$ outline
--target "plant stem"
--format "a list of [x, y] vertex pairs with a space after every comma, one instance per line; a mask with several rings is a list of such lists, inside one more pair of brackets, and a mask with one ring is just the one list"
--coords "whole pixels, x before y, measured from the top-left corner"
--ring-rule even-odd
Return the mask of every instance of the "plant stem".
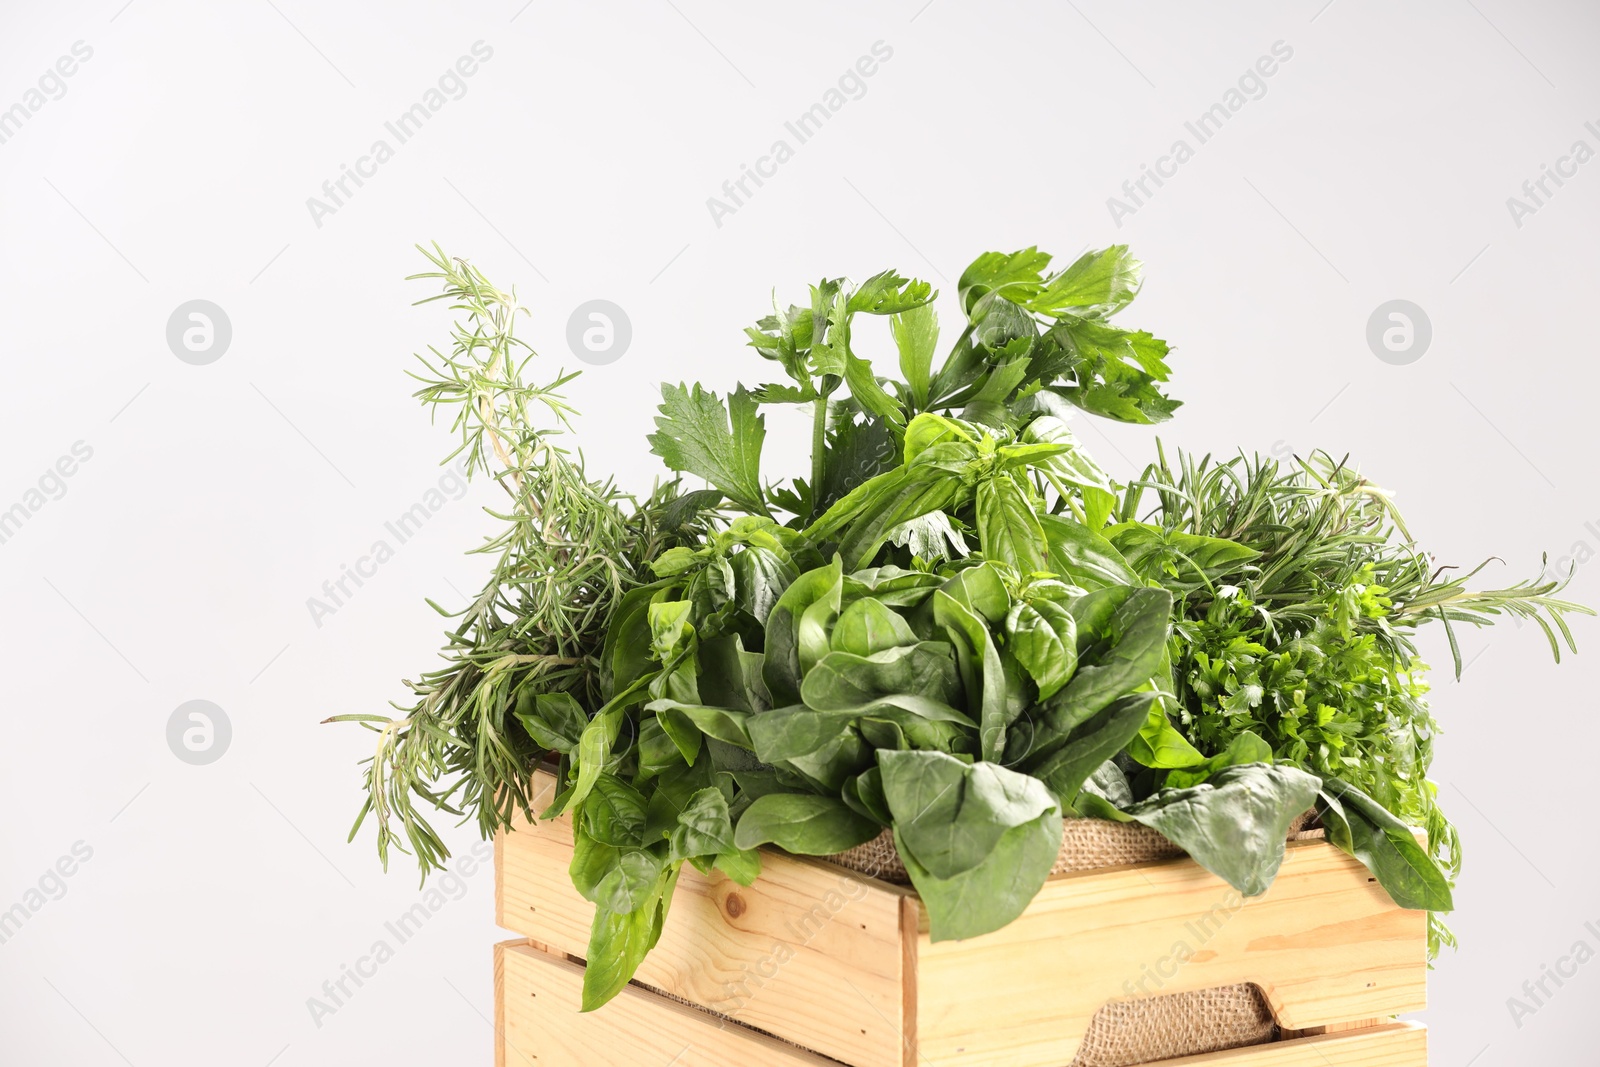
[[826, 431], [828, 404], [827, 396], [819, 394], [814, 401], [811, 466], [811, 518], [815, 517], [820, 511], [821, 484], [824, 476]]

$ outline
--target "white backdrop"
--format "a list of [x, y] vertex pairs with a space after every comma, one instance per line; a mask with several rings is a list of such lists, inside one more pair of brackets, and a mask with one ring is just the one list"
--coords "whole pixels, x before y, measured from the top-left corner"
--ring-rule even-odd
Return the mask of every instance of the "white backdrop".
[[[1128, 241], [1147, 264], [1147, 288], [1126, 319], [1173, 341], [1179, 416], [1161, 435], [1190, 449], [1347, 450], [1401, 499], [1414, 530], [1449, 564], [1502, 555], [1507, 582], [1538, 571], [1541, 551], [1588, 560], [1600, 545], [1593, 461], [1595, 236], [1600, 226], [1600, 79], [1592, 62], [1600, 12], [1575, 0], [1188, 4], [823, 2], [783, 6], [664, 0], [617, 4], [118, 0], [44, 5], [5, 0], [0, 18], [0, 389], [4, 715], [0, 905], [14, 916], [0, 950], [0, 1061], [9, 1064], [243, 1065], [489, 1063], [493, 876], [476, 863], [422, 891], [405, 858], [383, 875], [366, 836], [347, 846], [366, 734], [319, 719], [383, 706], [435, 658], [441, 624], [421, 598], [456, 604], [484, 572], [463, 550], [492, 528], [484, 486], [463, 490], [435, 465], [450, 443], [409, 397], [408, 354], [447, 336], [443, 309], [417, 308], [415, 242], [436, 239], [524, 297], [530, 338], [552, 365], [575, 366], [566, 320], [583, 301], [612, 300], [632, 322], [629, 349], [573, 386], [590, 466], [643, 489], [659, 470], [644, 441], [660, 381], [761, 379], [740, 328], [817, 277], [898, 268], [938, 283], [948, 321], [959, 271], [977, 252], [1039, 244], [1068, 260], [1086, 246]], [[1557, 670], [1534, 629], [1467, 636], [1465, 682], [1436, 677], [1444, 737], [1435, 776], [1470, 849], [1455, 922], [1463, 948], [1442, 958], [1431, 984], [1434, 1064], [1589, 1064], [1600, 963], [1569, 961], [1536, 1006], [1523, 987], [1584, 944], [1600, 950], [1600, 862], [1569, 825], [1591, 817], [1597, 628], [1582, 620], [1583, 654]], [[168, 748], [168, 720], [192, 699], [220, 707], [232, 731], [215, 762], [191, 765]], [[1391, 299], [1414, 302], [1431, 323], [1431, 343], [1381, 361], [1367, 343], [1368, 317]], [[181, 360], [167, 341], [169, 317], [193, 299], [221, 308], [232, 339]], [[1098, 459], [1126, 478], [1152, 454], [1154, 431], [1078, 420]], [[431, 918], [336, 1006], [326, 992], [417, 902]], [[396, 551], [329, 613], [307, 606], [382, 539]], [[794, 467], [805, 442], [774, 420], [768, 470]], [[420, 502], [430, 517], [403, 545], [384, 526]], [[803, 142], [785, 126], [821, 102], [830, 117]], [[1600, 569], [1580, 567], [1571, 595], [1600, 604]], [[771, 175], [732, 202], [722, 187], [757, 165]]]

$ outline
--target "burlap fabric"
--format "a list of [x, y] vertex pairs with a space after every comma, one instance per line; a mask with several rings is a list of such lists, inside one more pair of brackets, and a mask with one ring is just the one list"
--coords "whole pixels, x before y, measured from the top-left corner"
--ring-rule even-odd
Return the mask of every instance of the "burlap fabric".
[[[1072, 818], [1064, 821], [1062, 846], [1052, 870], [1052, 875], [1073, 871], [1086, 871], [1176, 858], [1185, 855], [1183, 850], [1152, 829], [1137, 823], [1122, 823], [1092, 818]], [[825, 858], [851, 870], [899, 885], [911, 884], [909, 877], [894, 844], [891, 832], [886, 829], [876, 838], [856, 848]], [[1306, 812], [1290, 825], [1290, 840], [1307, 835], [1306, 829], [1315, 819], [1314, 813]], [[1321, 836], [1321, 830], [1309, 831], [1309, 836]]]
[[1252, 984], [1239, 984], [1194, 992], [1170, 994], [1150, 998], [1108, 1003], [1096, 1013], [1071, 1067], [1131, 1067], [1163, 1060], [1258, 1045], [1277, 1039], [1275, 1019], [1260, 989]]
[[[1251, 983], [1109, 1003], [1095, 1014], [1081, 1048], [1069, 1067], [1123, 1067], [1267, 1043], [1279, 1036], [1275, 1021], [1260, 989]], [[1186, 853], [1154, 830], [1139, 824], [1086, 818], [1065, 820], [1063, 843], [1051, 874], [1093, 870], [1178, 858]], [[847, 868], [895, 884], [909, 884], [910, 879], [887, 830], [880, 836], [856, 848], [827, 858]], [[1290, 826], [1289, 840], [1324, 837], [1323, 829], [1309, 829], [1315, 820], [1314, 812], [1306, 812]]]

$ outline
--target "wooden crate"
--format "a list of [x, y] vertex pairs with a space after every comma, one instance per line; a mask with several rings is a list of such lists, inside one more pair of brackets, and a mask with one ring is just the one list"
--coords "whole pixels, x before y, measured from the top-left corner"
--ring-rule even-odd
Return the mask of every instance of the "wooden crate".
[[[1425, 1008], [1426, 936], [1424, 913], [1399, 910], [1359, 863], [1320, 841], [1292, 842], [1277, 881], [1267, 895], [1242, 902], [1226, 884], [1187, 859], [1054, 876], [1020, 918], [1000, 931], [967, 941], [933, 943], [916, 894], [822, 861], [765, 853], [762, 876], [752, 888], [685, 868], [660, 942], [638, 971], [637, 982], [855, 1067], [1063, 1067], [1072, 1061], [1096, 1011], [1110, 1001], [1253, 982], [1261, 988], [1281, 1027], [1305, 1035], [1299, 1040], [1169, 1063], [1273, 1067], [1322, 1062], [1302, 1040], [1333, 1064], [1367, 1067], [1425, 1067], [1424, 1034], [1418, 1027], [1383, 1025], [1380, 1019]], [[815, 1063], [812, 1059], [741, 1058], [731, 1041], [771, 1040], [636, 987], [593, 1016], [578, 1016], [575, 963], [586, 953], [592, 907], [570, 884], [571, 825], [564, 819], [519, 825], [496, 841], [499, 924], [534, 943], [501, 947], [504, 1046], [536, 1049], [546, 1067], [601, 1032], [628, 1031], [632, 1042], [647, 1040], [636, 1020], [648, 1014], [681, 1042], [665, 1054], [668, 1061], [688, 1043], [708, 1063]], [[649, 1062], [619, 1050], [613, 1059], [591, 1052], [585, 1064]]]

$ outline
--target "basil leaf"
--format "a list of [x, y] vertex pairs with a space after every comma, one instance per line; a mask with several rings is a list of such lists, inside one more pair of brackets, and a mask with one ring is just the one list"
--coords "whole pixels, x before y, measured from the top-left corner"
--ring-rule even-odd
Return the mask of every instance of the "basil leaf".
[[1045, 570], [1048, 545], [1034, 506], [1010, 476], [1001, 474], [979, 483], [976, 494], [977, 524], [981, 550], [986, 558], [1004, 563], [1023, 575]]
[[639, 908], [624, 912], [597, 907], [592, 926], [584, 975], [581, 1011], [595, 1010], [617, 995], [633, 977], [640, 963], [658, 941], [677, 876], [677, 866], [662, 873], [653, 891]]
[[617, 847], [637, 846], [643, 844], [646, 799], [635, 789], [614, 775], [603, 774], [597, 778], [592, 792], [583, 805], [581, 813], [587, 833], [597, 841]]
[[575, 750], [584, 729], [588, 723], [588, 718], [570, 693], [534, 693], [530, 687], [518, 691], [516, 717], [533, 740], [543, 748], [569, 755]]
[[1107, 540], [1084, 525], [1060, 515], [1041, 514], [1037, 517], [1047, 541], [1049, 569], [1088, 589], [1098, 589], [1106, 586], [1141, 585], [1141, 579]]
[[600, 909], [616, 912], [627, 912], [646, 906], [656, 890], [663, 870], [663, 860], [650, 851], [637, 848], [620, 850], [615, 864], [596, 889], [597, 904]]
[[1070, 680], [1078, 665], [1076, 623], [1069, 610], [1054, 601], [1042, 598], [1032, 602], [1019, 600], [1013, 604], [1005, 622], [1008, 648], [1036, 684], [1040, 701], [1048, 700]]
[[735, 597], [741, 608], [752, 616], [758, 624], [765, 626], [772, 609], [783, 593], [796, 580], [797, 572], [793, 564], [770, 549], [760, 546], [748, 546], [731, 555], [729, 561], [735, 580]]

